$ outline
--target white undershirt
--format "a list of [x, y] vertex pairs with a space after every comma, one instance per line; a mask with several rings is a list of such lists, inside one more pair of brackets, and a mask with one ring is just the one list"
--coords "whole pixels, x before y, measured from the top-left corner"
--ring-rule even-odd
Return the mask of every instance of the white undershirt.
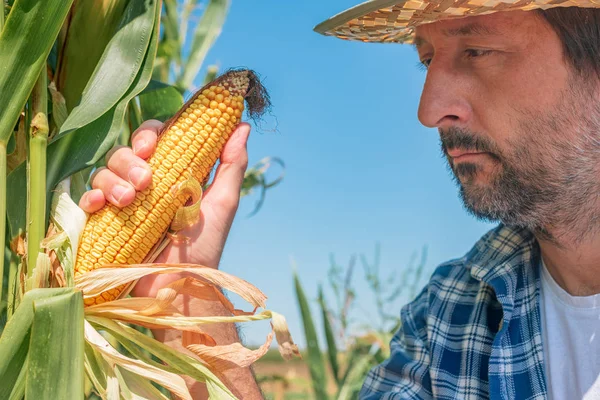
[[593, 400], [600, 399], [600, 294], [582, 297], [573, 296], [560, 287], [552, 277], [542, 261], [541, 310], [542, 335], [549, 400], [559, 400], [566, 399], [580, 400], [578, 399]]

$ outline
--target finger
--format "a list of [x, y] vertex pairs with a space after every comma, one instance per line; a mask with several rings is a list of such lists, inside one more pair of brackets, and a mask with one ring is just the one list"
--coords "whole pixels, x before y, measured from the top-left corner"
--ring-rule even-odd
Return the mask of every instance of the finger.
[[94, 189], [84, 193], [81, 198], [79, 202], [79, 207], [84, 211], [88, 213], [93, 213], [101, 209], [105, 205], [106, 201], [105, 197], [102, 191], [98, 189]]
[[245, 173], [248, 163], [247, 146], [247, 142], [250, 131], [250, 125], [246, 123], [241, 123], [232, 135], [225, 145], [220, 159], [220, 163], [215, 172], [215, 176], [212, 184], [206, 192], [205, 200], [212, 204], [217, 205], [224, 210], [233, 214], [237, 208], [239, 201], [239, 196]]
[[112, 204], [119, 207], [123, 207], [129, 204], [134, 200], [136, 192], [133, 186], [106, 167], [100, 167], [94, 174], [91, 182], [92, 188], [101, 190], [106, 200]]
[[152, 172], [148, 163], [134, 154], [131, 148], [123, 146], [118, 146], [111, 154], [107, 161], [107, 167], [119, 177], [128, 182], [137, 190], [140, 191], [146, 188], [151, 183], [151, 174]]
[[147, 159], [154, 151], [156, 147], [158, 135], [164, 125], [161, 121], [153, 119], [144, 121], [133, 133], [131, 138], [133, 153], [137, 156], [143, 159]]

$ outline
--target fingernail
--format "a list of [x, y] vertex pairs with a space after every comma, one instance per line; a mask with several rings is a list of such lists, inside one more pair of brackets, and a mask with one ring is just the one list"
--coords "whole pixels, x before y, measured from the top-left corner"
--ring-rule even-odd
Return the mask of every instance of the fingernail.
[[133, 147], [133, 152], [136, 154], [140, 151], [147, 146], [148, 143], [144, 140], [140, 140], [136, 142]]
[[89, 199], [89, 195], [85, 195], [80, 199], [82, 200], [81, 203], [83, 209], [86, 210], [90, 208], [91, 204], [90, 200]]
[[120, 185], [116, 185], [113, 189], [112, 191], [112, 195], [115, 201], [120, 204], [123, 198], [127, 193], [129, 190], [129, 188]]
[[129, 171], [128, 176], [129, 180], [136, 188], [139, 187], [144, 180], [147, 176], [149, 172], [145, 169], [140, 167], [134, 167]]

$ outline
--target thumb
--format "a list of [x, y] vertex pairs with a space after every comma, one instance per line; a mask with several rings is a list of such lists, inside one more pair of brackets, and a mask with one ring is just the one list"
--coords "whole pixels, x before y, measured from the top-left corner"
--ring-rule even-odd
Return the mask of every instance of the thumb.
[[213, 182], [207, 190], [203, 199], [212, 204], [219, 204], [220, 207], [231, 208], [234, 213], [237, 208], [241, 188], [248, 163], [247, 142], [251, 130], [249, 123], [241, 123], [232, 134], [225, 145], [220, 159], [220, 163], [216, 170]]

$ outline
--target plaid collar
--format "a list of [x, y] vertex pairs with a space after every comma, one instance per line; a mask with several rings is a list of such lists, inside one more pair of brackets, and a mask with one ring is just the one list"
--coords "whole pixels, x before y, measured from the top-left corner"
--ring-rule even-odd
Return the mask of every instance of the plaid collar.
[[414, 301], [405, 306], [402, 311], [403, 325], [391, 341], [391, 357], [371, 370], [365, 381], [359, 399], [366, 399], [509, 399], [545, 399], [547, 394], [543, 357], [541, 323], [539, 302], [540, 284], [540, 256], [539, 245], [531, 232], [506, 226], [501, 224], [487, 233], [463, 257], [441, 264], [433, 274], [428, 284]]

